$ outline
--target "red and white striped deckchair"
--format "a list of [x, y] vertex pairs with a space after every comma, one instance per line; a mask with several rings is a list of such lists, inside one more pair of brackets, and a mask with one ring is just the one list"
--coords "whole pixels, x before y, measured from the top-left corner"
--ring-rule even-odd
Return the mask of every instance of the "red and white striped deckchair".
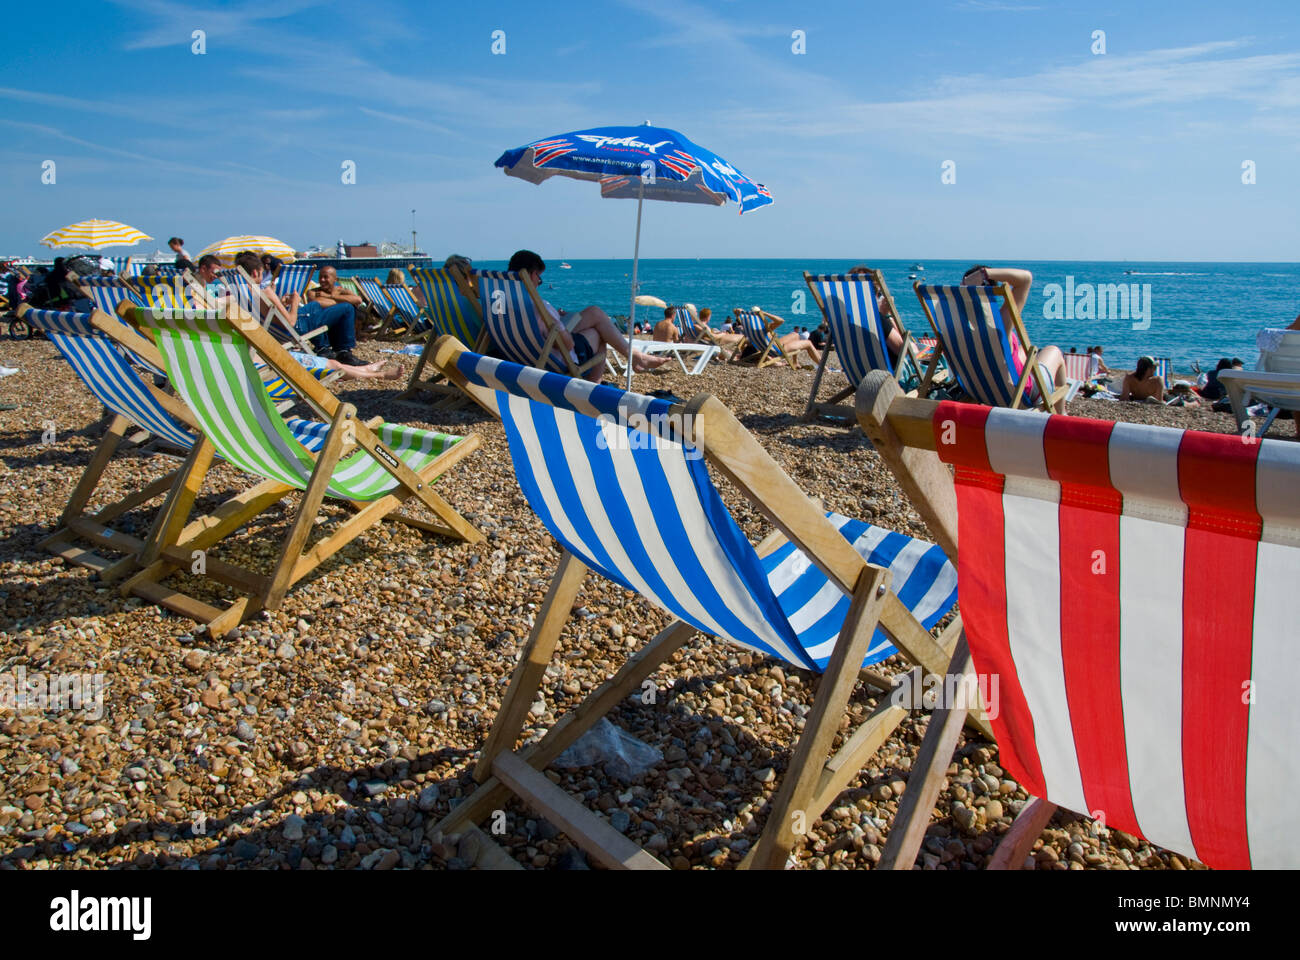
[[[1296, 665], [1293, 593], [1300, 575], [1300, 446], [1280, 441], [902, 398], [891, 378], [871, 376], [859, 392], [860, 422], [929, 524], [947, 531], [958, 559], [959, 602], [980, 691], [999, 690], [993, 724], [1004, 769], [1039, 801], [1023, 812], [994, 860], [1018, 866], [1057, 804], [1216, 868], [1300, 867], [1300, 836], [1293, 828], [1292, 802], [1300, 783], [1300, 702], [1287, 680]], [[954, 716], [932, 719], [922, 751], [927, 773], [907, 785], [911, 806], [890, 834], [896, 865], [909, 866], [939, 789], [955, 738]]]
[[1085, 383], [1090, 379], [1089, 373], [1091, 354], [1068, 353], [1064, 355], [1066, 375], [1069, 380]]

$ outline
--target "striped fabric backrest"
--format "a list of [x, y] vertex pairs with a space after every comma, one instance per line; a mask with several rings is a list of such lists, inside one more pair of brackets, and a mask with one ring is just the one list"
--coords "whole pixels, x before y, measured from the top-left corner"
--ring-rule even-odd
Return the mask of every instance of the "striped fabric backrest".
[[421, 321], [421, 310], [410, 289], [403, 284], [385, 284], [383, 289], [389, 300], [397, 309], [398, 315], [409, 325], [414, 326]]
[[304, 489], [315, 463], [275, 408], [250, 357], [248, 342], [218, 311], [193, 309], [183, 312], [152, 310], [143, 313], [167, 366], [170, 379], [221, 456], [246, 472]]
[[1011, 406], [1018, 378], [1016, 360], [1001, 312], [999, 287], [993, 286], [945, 286], [916, 284], [914, 289], [931, 316], [948, 362], [962, 388], [981, 403], [1002, 407]]
[[877, 301], [877, 294], [869, 276], [864, 274], [849, 275], [805, 276], [806, 281], [821, 301], [823, 314], [828, 321], [836, 354], [850, 383], [859, 384], [873, 369], [894, 370], [887, 349], [887, 329]]
[[274, 279], [274, 291], [282, 299], [295, 292], [301, 296], [305, 291], [316, 269], [315, 265], [309, 264], [284, 264]]
[[736, 322], [754, 350], [763, 353], [767, 351], [772, 341], [772, 335], [768, 332], [767, 323], [757, 311], [738, 311], [736, 315]]
[[375, 278], [357, 277], [354, 280], [363, 297], [375, 308], [382, 311], [387, 315], [394, 307], [389, 299], [384, 287]]
[[131, 259], [129, 256], [118, 256], [109, 258], [113, 265], [114, 272], [119, 276], [128, 275], [128, 272]]
[[816, 669], [783, 613], [754, 550], [725, 507], [710, 478], [699, 449], [682, 441], [681, 425], [669, 402], [465, 351], [457, 359], [458, 370], [472, 383], [489, 389], [507, 436], [517, 479], [532, 508], [554, 536], [588, 566], [704, 632], [809, 669]]
[[687, 307], [676, 305], [673, 309], [673, 320], [678, 330], [681, 339], [685, 342], [692, 342], [697, 338], [695, 329], [696, 321]]
[[176, 309], [184, 306], [187, 299], [182, 279], [178, 277], [159, 278], [153, 282], [147, 282], [138, 279], [133, 282], [135, 289], [139, 291], [138, 295], [132, 298], [140, 306], [157, 307], [167, 309]]
[[148, 265], [143, 261], [138, 261], [130, 258], [126, 268], [126, 275], [132, 277], [143, 275], [144, 268]]
[[942, 402], [932, 418], [938, 456], [954, 465], [958, 512], [960, 607], [976, 668], [1000, 689], [999, 713], [993, 722], [1003, 766], [1026, 791], [1218, 868], [1300, 867], [1300, 834], [1294, 830], [1294, 798], [1300, 786], [1300, 700], [1291, 681], [1296, 663], [1294, 593], [1300, 574], [1300, 448], [1291, 443]]
[[476, 344], [483, 329], [482, 313], [478, 303], [464, 295], [453, 277], [444, 269], [413, 268], [412, 275], [422, 292], [428, 312], [431, 317], [435, 334], [454, 336], [467, 346], [472, 347]]
[[1091, 360], [1091, 354], [1066, 353], [1064, 357], [1066, 374], [1067, 378], [1080, 381], [1087, 381], [1089, 377], [1089, 371]]
[[[537, 313], [537, 309], [525, 286], [515, 273], [500, 271], [478, 271], [480, 301], [484, 311], [484, 321], [495, 345], [510, 361], [531, 366], [535, 364], [544, 346], [549, 330]], [[567, 372], [567, 366], [562, 355], [556, 350], [547, 359], [547, 369]]]
[[165, 277], [173, 277], [178, 276], [181, 272], [180, 268], [173, 264], [154, 264], [154, 271], [158, 276]]
[[185, 449], [192, 447], [194, 439], [189, 430], [160, 405], [133, 367], [127, 353], [102, 332], [94, 327], [89, 314], [29, 309], [24, 316], [34, 327], [44, 332], [95, 396], [104, 406], [135, 424]]
[[1155, 361], [1154, 375], [1160, 379], [1166, 390], [1171, 386], [1171, 358], [1153, 358]]
[[80, 285], [94, 303], [97, 309], [112, 316], [116, 316], [117, 307], [123, 300], [129, 300], [137, 306], [145, 305], [141, 297], [119, 277], [81, 277]]

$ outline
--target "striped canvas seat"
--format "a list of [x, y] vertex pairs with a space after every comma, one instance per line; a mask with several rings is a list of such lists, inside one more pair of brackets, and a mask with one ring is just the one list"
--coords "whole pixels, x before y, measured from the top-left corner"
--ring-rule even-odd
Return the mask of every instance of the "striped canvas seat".
[[445, 269], [413, 268], [412, 276], [422, 292], [428, 313], [431, 318], [434, 336], [451, 335], [468, 345], [473, 346], [477, 344], [484, 328], [481, 309], [478, 303], [465, 295], [453, 276]]
[[758, 311], [736, 311], [735, 318], [735, 323], [753, 350], [757, 351], [760, 356], [765, 356], [774, 344], [774, 336], [768, 329], [768, 324]]
[[81, 277], [79, 285], [100, 311], [113, 316], [117, 316], [117, 306], [124, 301], [129, 301], [137, 306], [147, 306], [144, 300], [131, 285], [117, 277]]
[[415, 299], [411, 289], [404, 284], [384, 284], [383, 289], [389, 301], [394, 306], [395, 314], [394, 318], [407, 328], [407, 332], [418, 332], [428, 328], [428, 322], [424, 319], [421, 308]]
[[[315, 463], [271, 403], [250, 355], [248, 343], [231, 323], [221, 318], [217, 311], [192, 310], [192, 317], [165, 311], [148, 311], [147, 318], [173, 383], [222, 457], [246, 472], [305, 490]], [[397, 480], [365, 451], [358, 451], [338, 464], [328, 487], [329, 495], [351, 500], [368, 501], [382, 497], [397, 485]], [[461, 438], [395, 424], [384, 424], [375, 431], [402, 462], [416, 473]]]
[[1064, 355], [1066, 375], [1069, 379], [1086, 383], [1090, 378], [1091, 354], [1068, 353]]
[[1172, 386], [1172, 362], [1170, 358], [1160, 357], [1162, 358], [1154, 358], [1155, 364], [1154, 374], [1162, 383], [1167, 392]]
[[[1300, 867], [1300, 837], [1294, 829], [1293, 798], [1300, 787], [1300, 705], [1287, 680], [1296, 664], [1293, 593], [1300, 571], [1300, 445], [1271, 441], [1243, 442], [1240, 437], [950, 403], [902, 406], [891, 400], [887, 415], [893, 430], [872, 433], [883, 456], [910, 489], [928, 494], [915, 504], [931, 528], [948, 523], [942, 501], [955, 502], [961, 607], [975, 671], [988, 689], [998, 688], [1000, 707], [993, 721], [1002, 767], [1031, 794], [1217, 868]], [[886, 402], [865, 387], [858, 409], [882, 411]], [[932, 453], [901, 458], [900, 436]], [[1041, 831], [1051, 809], [1028, 821]], [[1037, 833], [1030, 830], [1019, 850], [1028, 850]], [[1007, 858], [1017, 868], [1025, 853], [1016, 851]]]
[[315, 264], [283, 264], [274, 279], [274, 288], [277, 295], [283, 299], [294, 293], [303, 296], [316, 270]]
[[[132, 341], [144, 350], [153, 351], [152, 345], [115, 316], [24, 309], [24, 318], [46, 334], [94, 396], [115, 416], [61, 513], [59, 528], [39, 545], [68, 562], [95, 569], [106, 582], [135, 567], [137, 558], [149, 543], [112, 525], [117, 517], [171, 491], [181, 474], [186, 474], [185, 493], [176, 500], [187, 513], [208, 469], [189, 460], [183, 466], [90, 513], [86, 510], [118, 445], [132, 427], [141, 428], [183, 450], [191, 450], [197, 441], [192, 421], [181, 419], [176, 410], [168, 408], [167, 398], [138, 374], [136, 367], [154, 368], [150, 361], [134, 352]], [[327, 424], [292, 419], [287, 425], [299, 442], [316, 451], [324, 444]], [[78, 541], [126, 555], [115, 562], [77, 545]], [[156, 519], [150, 539], [162, 532]]]
[[916, 293], [932, 322], [946, 358], [962, 389], [979, 402], [994, 406], [1013, 407], [1021, 402], [1015, 391], [1019, 378], [1016, 357], [997, 302], [1001, 290], [995, 286], [931, 286], [917, 283]]
[[[127, 582], [125, 589], [206, 624], [211, 632], [221, 635], [258, 610], [279, 608], [289, 588], [375, 524], [390, 518], [450, 537], [478, 543], [483, 536], [432, 489], [435, 479], [478, 447], [478, 436], [461, 437], [358, 418], [355, 410], [312, 379], [253, 316], [228, 303], [222, 311], [192, 309], [184, 311], [133, 310], [129, 318], [152, 335], [177, 391], [212, 446], [229, 464], [264, 480], [231, 504], [216, 527], [169, 525], [157, 546], [140, 554], [142, 569]], [[194, 549], [206, 551], [257, 513], [292, 490], [304, 491], [269, 575], [209, 556], [205, 574], [235, 589], [239, 596], [223, 610], [165, 585], [163, 581], [189, 564]], [[322, 418], [326, 436], [315, 456], [274, 408], [250, 354], [253, 349]], [[326, 496], [342, 499], [356, 514], [308, 546]], [[433, 520], [406, 514], [399, 508], [412, 497], [433, 515]]]
[[955, 465], [961, 532], [982, 546], [961, 556], [962, 606], [976, 667], [1004, 678], [1001, 720], [995, 722], [1004, 765], [1031, 792], [1078, 812], [1103, 811], [1107, 824], [1220, 868], [1300, 867], [1300, 840], [1292, 827], [1291, 799], [1300, 787], [1300, 759], [1293, 747], [1300, 730], [1300, 704], [1276, 687], [1295, 665], [1293, 591], [1300, 572], [1300, 446], [1105, 421], [1034, 417], [943, 403], [935, 413], [935, 430], [953, 421], [956, 443], [937, 445], [941, 458]]
[[119, 276], [129, 275], [129, 269], [131, 261], [131, 257], [127, 256], [116, 256], [108, 258], [113, 264], [114, 273]]
[[[560, 562], [473, 773], [481, 787], [437, 826], [446, 833], [465, 831], [503, 800], [502, 784], [543, 815], [561, 814], [577, 844], [606, 867], [662, 869], [662, 864], [546, 778], [543, 769], [612, 708], [649, 684], [648, 677], [700, 632], [824, 676], [760, 833], [743, 866], [782, 867], [798, 838], [793, 824], [821, 816], [910, 712], [907, 705], [884, 699], [826, 761], [859, 677], [886, 690], [890, 683], [864, 667], [896, 652], [931, 674], [942, 670], [959, 643], [960, 618], [954, 618], [936, 638], [929, 630], [954, 604], [957, 589], [953, 567], [939, 547], [827, 512], [807, 497], [723, 404], [705, 395], [685, 406], [474, 353], [446, 336], [439, 343], [435, 364], [482, 407], [501, 419], [520, 486], [529, 504], [562, 547]], [[550, 697], [544, 685], [562, 631], [590, 570], [640, 595], [673, 619], [630, 655], [622, 667], [523, 751], [514, 751], [537, 699]], [[710, 466], [722, 472], [778, 529], [752, 546], [713, 486]], [[981, 715], [971, 720], [992, 735]]]
[[696, 326], [696, 319], [687, 307], [676, 305], [673, 309], [673, 321], [683, 342], [693, 342], [697, 341]]
[[[626, 428], [614, 425], [621, 415], [667, 420], [671, 403], [467, 352], [457, 362], [468, 382], [491, 388], [506, 432], [521, 487], [534, 510], [557, 539], [588, 566], [704, 632], [807, 669], [823, 670], [848, 612], [849, 599], [791, 543], [760, 560], [721, 501], [698, 451], [666, 429], [636, 444]], [[867, 561], [892, 569], [896, 594], [928, 630], [949, 610], [956, 599], [956, 576], [939, 547], [829, 513], [830, 521]], [[863, 663], [874, 663], [897, 652], [879, 628]], [[673, 511], [653, 508], [671, 501]]]
[[545, 369], [570, 373], [577, 358], [565, 356], [558, 348], [545, 353], [552, 325], [550, 317], [543, 318], [527, 287], [516, 274], [504, 271], [480, 271], [478, 275], [480, 300], [484, 313], [484, 321], [493, 343], [505, 358], [515, 363], [536, 367], [544, 363]]
[[880, 309], [870, 278], [865, 274], [812, 276], [805, 274], [805, 279], [815, 296], [829, 325], [833, 344], [842, 369], [854, 388], [874, 369], [894, 371], [887, 347], [888, 324]]
[[[144, 360], [117, 343], [93, 325], [89, 314], [28, 309], [24, 316], [47, 335], [90, 391], [109, 410], [126, 418], [134, 424], [184, 449], [189, 449], [196, 439], [191, 427], [181, 422], [160, 404], [132, 364], [148, 365]], [[291, 435], [306, 448], [314, 451], [320, 448], [327, 425], [291, 417], [286, 423]]]

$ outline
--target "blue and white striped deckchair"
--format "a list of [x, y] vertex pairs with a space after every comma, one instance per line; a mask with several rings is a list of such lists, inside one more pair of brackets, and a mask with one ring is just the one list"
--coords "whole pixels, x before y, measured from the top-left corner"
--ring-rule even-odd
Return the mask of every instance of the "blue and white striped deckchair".
[[673, 321], [678, 331], [681, 341], [689, 343], [699, 340], [696, 331], [697, 320], [686, 306], [672, 306]]
[[402, 336], [406, 337], [429, 330], [430, 326], [429, 322], [425, 317], [410, 288], [403, 284], [385, 284], [383, 290], [396, 310], [393, 316], [394, 325], [403, 327]]
[[112, 263], [114, 272], [119, 277], [129, 275], [131, 260], [131, 256], [116, 256], [108, 258]]
[[604, 357], [598, 354], [579, 366], [575, 354], [559, 347], [561, 326], [554, 321], [528, 275], [505, 271], [477, 271], [480, 301], [484, 312], [484, 321], [493, 344], [504, 357], [516, 363], [580, 376], [596, 366], [605, 364]]
[[[922, 284], [914, 282], [914, 289], [939, 341], [930, 369], [942, 355], [963, 391], [976, 402], [991, 406], [1018, 408], [1024, 401], [1050, 412], [1069, 389], [1068, 385], [1057, 388], [1037, 361], [1038, 349], [1031, 344], [1008, 284], [943, 286]], [[1018, 369], [1012, 334], [1018, 339], [1025, 356], [1023, 368]], [[1012, 328], [1008, 330], [1003, 318], [1003, 307], [1011, 314]]]
[[294, 293], [303, 296], [316, 270], [316, 266], [312, 264], [283, 264], [274, 279], [274, 288], [277, 295], [283, 299]]
[[[46, 334], [94, 396], [115, 416], [62, 513], [58, 530], [39, 545], [65, 560], [97, 570], [105, 580], [111, 580], [129, 567], [146, 547], [146, 541], [109, 525], [113, 520], [175, 488], [174, 484], [182, 480], [190, 495], [178, 494], [170, 512], [159, 512], [152, 535], [161, 537], [164, 513], [184, 521], [203, 480], [211, 455], [199, 458], [88, 516], [86, 509], [117, 446], [133, 424], [191, 454], [199, 441], [195, 419], [186, 407], [142, 378], [136, 367], [159, 368], [163, 361], [154, 345], [117, 317], [98, 312], [90, 314], [37, 310], [25, 307], [20, 311], [28, 321]], [[287, 422], [291, 432], [304, 446], [317, 451], [324, 443], [327, 425], [293, 418]], [[78, 539], [128, 555], [115, 563], [73, 544]]]
[[[218, 453], [232, 466], [284, 488], [305, 492], [270, 576], [213, 562], [208, 555], [205, 573], [235, 588], [241, 596], [224, 612], [165, 588], [160, 582], [178, 567], [188, 568], [193, 550], [207, 551], [215, 542], [208, 531], [165, 536], [155, 551], [141, 556], [147, 566], [127, 582], [126, 588], [185, 613], [197, 609], [214, 634], [226, 631], [257, 610], [277, 608], [290, 587], [383, 518], [395, 519], [457, 539], [479, 542], [483, 536], [431, 488], [436, 478], [479, 446], [478, 436], [460, 437], [378, 421], [359, 422], [354, 406], [342, 402], [307, 373], [251, 315], [232, 306], [229, 320], [219, 310], [133, 310], [129, 319], [153, 335], [173, 385]], [[329, 424], [319, 454], [305, 448], [272, 405], [250, 354], [251, 347]], [[350, 502], [358, 513], [308, 550], [307, 541], [326, 495]], [[395, 513], [411, 497], [434, 514], [432, 521]]]
[[412, 277], [423, 294], [426, 313], [432, 325], [405, 389], [396, 399], [402, 400], [416, 398], [422, 393], [432, 393], [434, 406], [457, 406], [466, 402], [465, 395], [433, 368], [432, 376], [425, 377], [424, 372], [431, 358], [434, 345], [441, 335], [450, 335], [480, 351], [487, 345], [487, 334], [478, 297], [464, 272], [454, 266], [450, 268], [412, 268]]
[[[874, 368], [888, 371], [898, 380], [911, 363], [910, 375], [920, 382], [921, 368], [911, 335], [903, 325], [880, 270], [870, 270], [847, 275], [815, 275], [805, 272], [804, 278], [830, 329], [829, 341], [850, 384], [822, 405], [815, 400], [831, 349], [825, 349], [814, 378], [804, 415], [805, 419], [820, 415], [832, 415], [856, 420], [856, 412], [852, 406], [843, 403]], [[896, 362], [890, 357], [887, 341], [892, 319], [903, 339], [904, 345]], [[885, 312], [881, 310], [881, 299], [885, 304]]]
[[392, 333], [396, 324], [396, 306], [390, 301], [383, 285], [374, 277], [359, 277], [352, 278], [359, 294], [379, 321], [366, 330], [369, 336], [388, 338]]
[[[719, 400], [702, 395], [687, 407], [475, 354], [443, 337], [434, 362], [487, 410], [501, 418], [521, 489], [532, 508], [563, 547], [561, 563], [474, 776], [481, 782], [493, 775], [508, 784], [523, 778], [548, 794], [540, 768], [582, 730], [609, 708], [637, 689], [647, 674], [698, 631], [826, 677], [754, 857], [753, 866], [781, 866], [793, 842], [788, 811], [807, 810], [812, 820], [831, 803], [907, 711], [890, 705], [865, 724], [867, 750], [860, 730], [822, 772], [821, 761], [841, 720], [860, 668], [900, 652], [928, 669], [942, 671], [960, 627], [949, 627], [937, 642], [929, 632], [957, 601], [957, 575], [939, 547], [817, 508]], [[522, 758], [508, 759], [571, 605], [588, 569], [640, 595], [675, 619], [614, 679], [584, 704]], [[782, 532], [754, 548], [727, 509], [710, 477], [709, 464], [731, 480]], [[588, 850], [605, 862], [657, 866], [639, 850]]]
[[118, 305], [124, 301], [128, 301], [140, 307], [147, 304], [132, 285], [118, 277], [92, 276], [79, 279], [79, 285], [98, 310], [116, 317]]
[[1172, 371], [1172, 358], [1164, 357], [1159, 358], [1153, 358], [1155, 363], [1154, 374], [1162, 383], [1165, 391], [1168, 392], [1172, 385], [1171, 377]]
[[775, 332], [784, 321], [780, 318], [755, 307], [749, 310], [734, 308], [735, 324], [739, 331], [744, 334], [748, 343], [754, 352], [743, 359], [739, 350], [732, 354], [732, 362], [753, 362], [759, 368], [785, 361], [794, 369], [799, 369], [799, 363], [784, 347]]

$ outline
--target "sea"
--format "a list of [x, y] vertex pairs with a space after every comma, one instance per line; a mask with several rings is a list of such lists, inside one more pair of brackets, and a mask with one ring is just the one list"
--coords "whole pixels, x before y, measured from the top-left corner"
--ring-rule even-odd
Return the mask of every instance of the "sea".
[[[1250, 369], [1259, 357], [1255, 338], [1261, 328], [1289, 326], [1300, 313], [1300, 263], [1217, 263], [1105, 261], [1028, 261], [990, 266], [1017, 266], [1031, 270], [1035, 279], [1023, 316], [1032, 341], [1039, 347], [1054, 344], [1066, 352], [1102, 345], [1108, 366], [1131, 369], [1139, 356], [1170, 357], [1177, 371], [1213, 366], [1220, 357], [1241, 358]], [[861, 260], [727, 259], [644, 259], [638, 264], [638, 290], [672, 304], [690, 303], [713, 310], [715, 327], [733, 308], [758, 306], [784, 319], [783, 331], [819, 325], [820, 313], [803, 280], [804, 270], [814, 274], [843, 273]], [[560, 269], [560, 260], [549, 260], [541, 291], [546, 300], [567, 311], [596, 304], [613, 316], [626, 317], [630, 311], [630, 260], [570, 260], [571, 269]], [[958, 283], [969, 261], [873, 260], [867, 265], [881, 269], [903, 320], [915, 337], [928, 333], [928, 322], [912, 289], [913, 275], [922, 283]], [[662, 310], [638, 305], [636, 319], [659, 319]], [[504, 270], [505, 262], [475, 260], [475, 267]], [[1119, 284], [1127, 288], [1128, 297], [1120, 295]]]

